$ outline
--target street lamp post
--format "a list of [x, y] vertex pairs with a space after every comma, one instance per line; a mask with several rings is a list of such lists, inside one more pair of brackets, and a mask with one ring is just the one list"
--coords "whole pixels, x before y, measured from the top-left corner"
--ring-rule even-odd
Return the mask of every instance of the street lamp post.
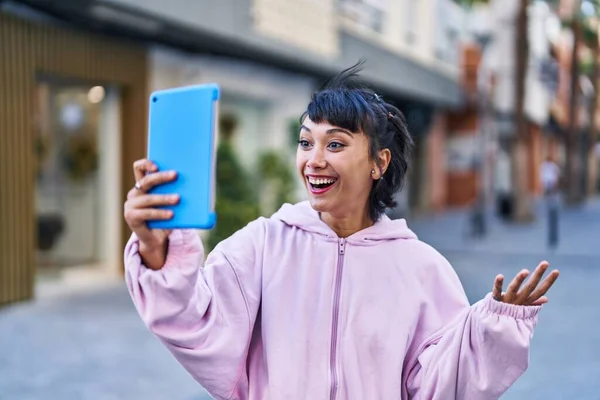
[[477, 175], [477, 185], [476, 200], [472, 210], [471, 220], [473, 236], [480, 237], [485, 236], [487, 232], [486, 213], [486, 177], [487, 134], [487, 110], [489, 102], [489, 93], [487, 89], [489, 82], [488, 75], [485, 66], [485, 51], [489, 44], [491, 38], [489, 34], [481, 34], [475, 36], [481, 50], [481, 61], [478, 68], [476, 97], [478, 113], [478, 132], [477, 134], [479, 155], [475, 159]]

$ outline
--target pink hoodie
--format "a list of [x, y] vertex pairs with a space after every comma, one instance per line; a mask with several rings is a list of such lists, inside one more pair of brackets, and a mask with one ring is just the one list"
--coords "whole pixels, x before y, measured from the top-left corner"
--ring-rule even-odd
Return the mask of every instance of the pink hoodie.
[[132, 236], [125, 250], [126, 280], [134, 303], [142, 319], [194, 378], [217, 399], [281, 400], [286, 399], [384, 399], [463, 399], [468, 400], [497, 399], [523, 374], [528, 364], [530, 343], [540, 306], [517, 306], [497, 302], [489, 296], [470, 307], [457, 275], [443, 256], [416, 237], [403, 220], [391, 220], [384, 216], [378, 223], [342, 240], [323, 222], [307, 202], [285, 205], [269, 219], [260, 218], [218, 245], [201, 268], [204, 252], [200, 241], [195, 231], [172, 231], [165, 267], [155, 272], [141, 265], [136, 236]]

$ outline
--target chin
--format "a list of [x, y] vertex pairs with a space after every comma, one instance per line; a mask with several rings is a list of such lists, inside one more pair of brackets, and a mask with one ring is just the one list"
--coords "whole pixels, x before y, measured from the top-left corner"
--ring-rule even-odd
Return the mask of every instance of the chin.
[[330, 213], [339, 210], [339, 203], [336, 207], [335, 200], [336, 199], [319, 197], [312, 196], [309, 192], [309, 202], [312, 208], [316, 211], [320, 213]]
[[329, 209], [327, 202], [322, 200], [323, 199], [316, 199], [312, 197], [309, 197], [309, 202], [311, 206], [315, 211], [320, 212], [327, 212]]

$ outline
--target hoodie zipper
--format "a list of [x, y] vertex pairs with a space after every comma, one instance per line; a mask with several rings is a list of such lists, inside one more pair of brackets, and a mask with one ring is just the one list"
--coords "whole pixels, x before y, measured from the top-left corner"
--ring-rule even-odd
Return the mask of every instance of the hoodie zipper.
[[342, 274], [345, 251], [345, 238], [341, 238], [339, 241], [338, 250], [338, 256], [334, 294], [334, 301], [332, 321], [332, 333], [330, 353], [330, 367], [331, 377], [330, 400], [334, 400], [336, 397], [338, 385], [338, 378], [336, 365], [337, 353], [338, 322], [339, 318], [339, 309]]

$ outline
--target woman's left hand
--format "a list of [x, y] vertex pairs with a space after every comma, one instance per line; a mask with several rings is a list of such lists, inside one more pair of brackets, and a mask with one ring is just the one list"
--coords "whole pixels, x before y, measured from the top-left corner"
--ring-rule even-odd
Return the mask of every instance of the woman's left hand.
[[559, 275], [559, 270], [554, 270], [540, 283], [542, 277], [549, 266], [549, 262], [543, 261], [538, 265], [525, 286], [521, 287], [526, 278], [531, 274], [528, 270], [523, 270], [519, 272], [509, 285], [506, 292], [502, 292], [504, 276], [499, 274], [495, 279], [493, 291], [493, 296], [495, 300], [505, 303], [519, 305], [541, 305], [547, 303], [548, 299], [545, 294], [555, 282]]

